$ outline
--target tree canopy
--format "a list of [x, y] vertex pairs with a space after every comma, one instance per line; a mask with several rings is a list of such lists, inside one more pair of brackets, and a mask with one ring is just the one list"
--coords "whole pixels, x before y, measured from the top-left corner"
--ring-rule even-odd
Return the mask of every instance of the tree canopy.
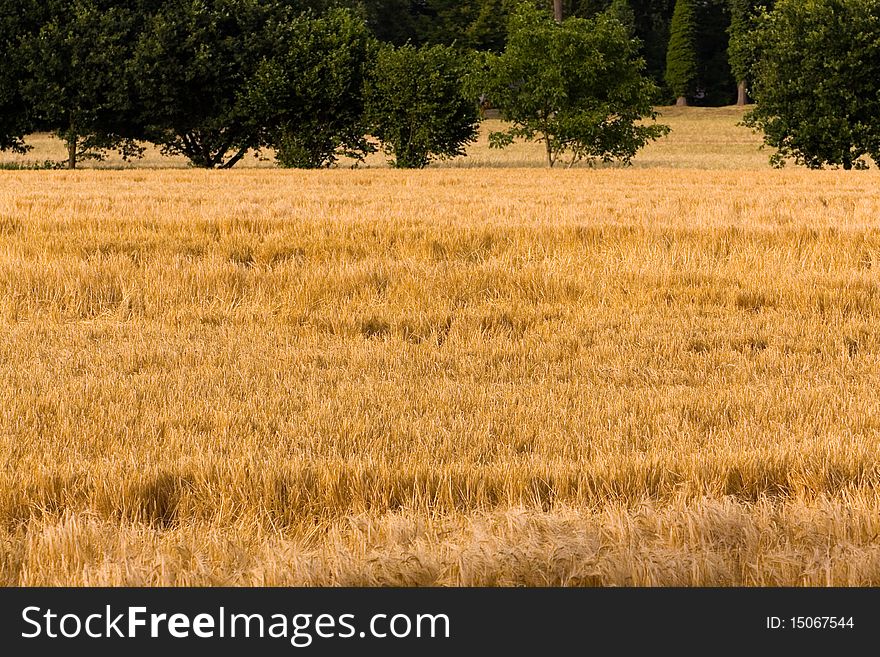
[[469, 94], [468, 76], [473, 72], [470, 58], [447, 46], [417, 47], [406, 45], [398, 48], [388, 46], [382, 49], [366, 85], [367, 121], [371, 134], [382, 142], [384, 151], [393, 157], [392, 165], [402, 168], [422, 168], [435, 159], [445, 159], [465, 154], [465, 146], [476, 139], [480, 118], [476, 98]]
[[765, 143], [778, 151], [770, 158], [775, 165], [782, 165], [788, 157], [808, 167], [841, 166], [845, 169], [865, 167], [864, 155], [880, 162], [880, 94], [877, 89], [880, 78], [880, 1], [872, 0], [780, 0], [773, 11], [765, 14], [750, 38], [757, 59], [752, 69], [756, 107], [747, 115], [746, 124], [763, 131]]
[[524, 6], [512, 16], [506, 49], [501, 55], [488, 58], [486, 86], [493, 103], [511, 127], [490, 134], [490, 144], [502, 148], [518, 138], [543, 141], [550, 167], [567, 153], [570, 165], [581, 160], [621, 161], [627, 163], [643, 145], [667, 132], [666, 126], [642, 122], [656, 117], [652, 104], [658, 89], [643, 73], [644, 64], [637, 54], [637, 45], [629, 38], [626, 27], [609, 14], [601, 14], [593, 19], [569, 18], [558, 24], [546, 13]]
[[262, 123], [261, 144], [275, 149], [278, 161], [285, 166], [312, 168], [333, 165], [341, 155], [359, 159], [374, 149], [365, 138], [364, 109], [364, 87], [366, 78], [375, 61], [377, 45], [364, 23], [348, 10], [333, 10], [323, 16], [294, 16], [272, 24], [270, 40], [276, 53], [262, 60], [247, 90], [249, 111]]
[[123, 68], [129, 59], [131, 43], [138, 27], [138, 13], [130, 3], [114, 3], [103, 0], [51, 0], [43, 6], [44, 18], [42, 23], [23, 37], [20, 44], [25, 79], [20, 93], [30, 108], [32, 120], [55, 132], [68, 146], [68, 168], [74, 168], [81, 158], [101, 158], [107, 149], [117, 149], [126, 157], [137, 155], [140, 149], [134, 140], [142, 135], [135, 114], [130, 80]]
[[34, 127], [33, 110], [23, 95], [23, 83], [26, 77], [27, 59], [22, 52], [22, 44], [39, 26], [37, 7], [33, 0], [0, 0], [0, 150], [11, 150], [23, 153], [26, 149], [23, 139]]
[[245, 91], [253, 82], [260, 62], [272, 53], [267, 26], [276, 8], [257, 0], [180, 0], [166, 3], [148, 18], [129, 65], [138, 83], [138, 102], [147, 138], [160, 146], [165, 153], [184, 155], [196, 166], [210, 168], [228, 168], [235, 165], [250, 149], [258, 147], [261, 141], [261, 124], [248, 102]]

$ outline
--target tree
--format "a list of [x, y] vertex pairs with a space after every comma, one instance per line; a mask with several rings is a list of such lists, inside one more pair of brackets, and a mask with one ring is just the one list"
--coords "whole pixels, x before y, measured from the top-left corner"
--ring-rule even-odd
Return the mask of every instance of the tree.
[[664, 75], [666, 67], [666, 60], [670, 22], [674, 6], [674, 0], [630, 0], [635, 19], [635, 31], [634, 35], [640, 42], [639, 55], [645, 59], [646, 65], [646, 73], [659, 85], [665, 85]]
[[741, 106], [747, 104], [748, 100], [747, 86], [751, 68], [755, 62], [755, 55], [751, 33], [755, 26], [755, 22], [761, 11], [768, 9], [769, 0], [729, 0], [730, 14], [728, 57], [729, 64], [737, 83], [737, 105]]
[[357, 12], [365, 17], [367, 24], [379, 40], [399, 46], [409, 43], [416, 46], [442, 44], [486, 50], [501, 51], [504, 42], [506, 18], [513, 0], [361, 0], [346, 0], [340, 4], [356, 8]]
[[393, 157], [394, 166], [402, 168], [422, 168], [434, 159], [445, 159], [465, 154], [465, 145], [476, 140], [479, 121], [479, 113], [476, 99], [469, 96], [466, 90], [473, 66], [468, 57], [450, 47], [440, 45], [418, 48], [407, 45], [399, 48], [385, 47], [379, 52], [375, 68], [367, 81], [366, 92], [367, 120], [372, 135], [381, 141], [384, 151]]
[[730, 0], [731, 21], [729, 28], [729, 34], [728, 59], [733, 73], [737, 81], [737, 105], [742, 106], [747, 102], [746, 80], [750, 61], [747, 52], [747, 37], [749, 25], [750, 0]]
[[82, 158], [102, 159], [107, 150], [119, 150], [125, 158], [139, 156], [141, 151], [134, 138], [139, 137], [128, 77], [123, 72], [130, 57], [130, 44], [137, 30], [137, 12], [124, 4], [94, 0], [52, 0], [47, 5], [46, 21], [21, 44], [27, 78], [22, 90], [23, 96], [33, 109], [36, 119], [66, 142], [68, 154], [67, 165], [72, 170]]
[[32, 20], [36, 14], [35, 9], [28, 0], [0, 0], [0, 80], [0, 150], [11, 150], [15, 152], [25, 152], [27, 148], [22, 138], [32, 129], [33, 112], [22, 93], [23, 82], [26, 77], [25, 59], [22, 55], [21, 45], [28, 33], [36, 28]]
[[728, 0], [701, 0], [694, 5], [696, 24], [696, 47], [698, 66], [696, 89], [693, 99], [694, 104], [714, 106], [732, 104], [735, 100], [736, 83], [731, 72], [728, 57], [730, 13]]
[[473, 20], [468, 26], [466, 32], [466, 39], [468, 44], [475, 49], [485, 51], [502, 52], [506, 39], [506, 29], [509, 13], [508, 0], [482, 0], [479, 4], [479, 10], [475, 15]]
[[452, 0], [349, 0], [348, 4], [354, 4], [358, 10], [365, 18], [368, 25], [378, 40], [398, 46], [408, 44], [419, 45], [443, 43], [447, 45], [461, 37], [461, 23], [456, 21], [462, 19], [461, 15], [451, 16], [446, 5], [456, 4], [463, 5], [466, 10], [474, 4], [474, 0], [457, 3]]
[[667, 63], [665, 75], [666, 81], [676, 98], [676, 105], [683, 106], [688, 104], [688, 96], [694, 92], [699, 68], [696, 47], [696, 25], [694, 13], [693, 0], [676, 0], [675, 7], [670, 28], [670, 38], [667, 51]]
[[206, 168], [230, 168], [240, 161], [250, 149], [259, 147], [262, 135], [259, 117], [254, 115], [246, 91], [254, 82], [260, 63], [274, 54], [267, 26], [272, 18], [278, 19], [280, 8], [255, 0], [180, 0], [166, 3], [150, 17], [136, 49], [131, 68], [138, 81], [138, 99], [148, 140], [159, 145], [164, 153], [184, 155], [194, 166]]
[[845, 169], [866, 167], [863, 156], [868, 156], [880, 163], [880, 97], [877, 86], [880, 70], [880, 8], [876, 0], [779, 0], [773, 12], [764, 15], [749, 39], [758, 59], [753, 67], [755, 107], [746, 117], [745, 124], [763, 132], [765, 143], [777, 149], [770, 161], [780, 167], [788, 157], [809, 168], [820, 168], [826, 165], [841, 166]]
[[[645, 73], [668, 92], [665, 76], [671, 23], [677, 0], [518, 0], [392, 0], [290, 0], [291, 4], [325, 8], [334, 4], [355, 7], [379, 40], [395, 44], [432, 45], [437, 43], [498, 53], [505, 47], [507, 17], [520, 1], [548, 11], [559, 9], [564, 17], [592, 18], [612, 8], [615, 17], [632, 29], [631, 35], [639, 40], [639, 56], [645, 59]], [[690, 90], [684, 97], [688, 103], [707, 105], [729, 104], [735, 101], [736, 80], [731, 72], [728, 51], [732, 4], [741, 0], [690, 0], [693, 30], [690, 42], [694, 65]], [[766, 4], [772, 0], [749, 0], [749, 4]]]
[[635, 37], [636, 31], [636, 23], [635, 14], [629, 0], [612, 0], [608, 10], [609, 15], [616, 19], [626, 28], [628, 36], [631, 38]]
[[628, 163], [641, 146], [667, 133], [668, 128], [658, 124], [645, 125], [641, 119], [657, 117], [652, 105], [658, 89], [643, 73], [643, 61], [636, 56], [637, 43], [629, 38], [625, 27], [609, 15], [602, 14], [593, 19], [569, 18], [558, 24], [546, 14], [524, 5], [511, 18], [507, 46], [503, 54], [490, 59], [487, 84], [492, 102], [511, 125], [507, 130], [491, 133], [490, 145], [503, 148], [518, 138], [543, 141], [548, 163], [551, 168], [565, 152], [570, 153], [570, 166], [581, 160]]
[[365, 137], [364, 112], [364, 83], [375, 58], [376, 45], [365, 24], [348, 11], [336, 10], [317, 18], [310, 16], [292, 17], [275, 25], [271, 40], [278, 52], [261, 63], [248, 91], [251, 110], [263, 126], [262, 145], [274, 148], [278, 160], [283, 166], [307, 168], [330, 166], [342, 155], [357, 159], [374, 150]]

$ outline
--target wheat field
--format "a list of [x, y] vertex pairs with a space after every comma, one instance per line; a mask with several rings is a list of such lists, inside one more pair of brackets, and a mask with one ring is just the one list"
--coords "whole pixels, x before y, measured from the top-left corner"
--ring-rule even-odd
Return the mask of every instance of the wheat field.
[[[684, 129], [653, 146], [629, 169], [548, 171], [520, 161], [404, 172], [381, 168], [303, 172], [248, 168], [218, 173], [183, 169], [0, 173], [0, 585], [880, 585], [880, 172], [768, 170], [754, 138], [723, 113], [676, 115]], [[530, 158], [526, 147], [507, 156], [479, 149], [475, 158]], [[692, 146], [715, 138], [715, 152]], [[725, 130], [706, 132], [708, 115]]]

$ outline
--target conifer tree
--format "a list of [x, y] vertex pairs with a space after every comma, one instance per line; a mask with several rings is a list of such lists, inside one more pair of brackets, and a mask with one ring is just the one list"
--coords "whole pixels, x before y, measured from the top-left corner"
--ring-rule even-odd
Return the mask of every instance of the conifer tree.
[[667, 51], [667, 64], [665, 76], [666, 81], [676, 98], [676, 105], [682, 106], [687, 105], [687, 97], [694, 92], [698, 73], [698, 61], [696, 47], [696, 24], [693, 0], [676, 0], [670, 28], [670, 38]]

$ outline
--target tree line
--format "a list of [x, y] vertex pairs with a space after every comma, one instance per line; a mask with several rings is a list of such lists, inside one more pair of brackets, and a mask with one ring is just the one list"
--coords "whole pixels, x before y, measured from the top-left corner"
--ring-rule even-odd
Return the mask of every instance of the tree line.
[[[730, 44], [747, 26], [747, 18], [756, 8], [772, 6], [772, 0], [530, 0], [535, 6], [542, 9], [552, 7], [558, 17], [592, 18], [609, 11], [623, 23], [639, 43], [638, 53], [645, 60], [645, 71], [660, 88], [659, 103], [666, 104], [685, 97], [690, 104], [716, 106], [745, 101], [736, 61], [737, 53], [730, 53]], [[478, 50], [500, 53], [506, 44], [508, 18], [520, 0], [327, 0], [323, 3], [317, 0], [311, 4], [317, 7], [341, 3], [360, 11], [379, 39], [400, 45], [404, 43], [457, 45]], [[670, 41], [674, 33], [679, 34], [678, 47], [684, 47], [693, 58], [693, 71], [686, 83], [686, 93], [677, 93], [667, 78]], [[690, 16], [688, 26], [676, 25], [675, 14]]]
[[194, 167], [231, 168], [251, 150], [271, 149], [282, 166], [309, 168], [330, 166], [343, 157], [359, 161], [381, 147], [395, 167], [423, 167], [435, 159], [459, 156], [476, 137], [482, 113], [477, 99], [488, 97], [510, 122], [510, 129], [492, 135], [492, 146], [503, 147], [517, 137], [543, 141], [551, 167], [565, 154], [569, 163], [585, 160], [628, 161], [642, 145], [666, 132], [664, 127], [641, 120], [653, 118], [657, 92], [627, 28], [607, 11], [590, 19], [571, 18], [558, 25], [548, 13], [525, 3], [509, 14], [503, 51], [475, 51], [445, 44], [392, 44], [379, 40], [362, 13], [350, 8], [315, 9], [277, 0], [0, 0], [3, 56], [0, 60], [0, 148], [25, 150], [24, 136], [36, 130], [51, 130], [67, 144], [67, 166], [117, 150], [125, 158], [139, 158], [146, 142], [157, 145], [165, 154], [185, 156]]
[[642, 146], [669, 130], [656, 122], [655, 104], [674, 97], [680, 105], [706, 98], [706, 11], [724, 6], [724, 58], [743, 102], [748, 93], [757, 102], [743, 122], [762, 133], [777, 166], [791, 160], [809, 167], [861, 168], [880, 157], [880, 0], [661, 0], [670, 11], [661, 84], [651, 62], [652, 32], [643, 27], [665, 14], [648, 1], [639, 12], [633, 8], [642, 0], [524, 0], [515, 5], [507, 0], [448, 2], [429, 0], [326, 1], [319, 0], [0, 0], [0, 149], [26, 150], [25, 135], [37, 130], [51, 130], [67, 144], [67, 167], [115, 149], [125, 158], [138, 158], [147, 142], [205, 168], [231, 168], [250, 150], [271, 149], [282, 167], [326, 167], [345, 157], [357, 162], [380, 148], [397, 167], [423, 167], [433, 160], [459, 156], [476, 137], [483, 103], [497, 108], [507, 123], [489, 136], [490, 146], [502, 148], [521, 138], [543, 143], [548, 164], [605, 161], [628, 162]]
[[[558, 17], [593, 18], [609, 10], [624, 24], [639, 43], [639, 54], [645, 61], [645, 71], [660, 88], [660, 103], [665, 104], [685, 96], [690, 104], [711, 105], [726, 105], [737, 101], [739, 78], [729, 50], [730, 40], [745, 27], [743, 19], [755, 8], [770, 5], [771, 0], [529, 0], [540, 9], [552, 7]], [[379, 39], [398, 45], [406, 43], [455, 45], [472, 49], [500, 53], [506, 44], [508, 19], [520, 0], [314, 0], [310, 6], [321, 8], [342, 4], [355, 9], [362, 15]], [[670, 38], [674, 32], [686, 35], [686, 42], [679, 41], [693, 56], [693, 75], [686, 81], [687, 94], [676, 93], [666, 76]], [[687, 14], [692, 22], [683, 29], [675, 25], [676, 6], [679, 14]]]

